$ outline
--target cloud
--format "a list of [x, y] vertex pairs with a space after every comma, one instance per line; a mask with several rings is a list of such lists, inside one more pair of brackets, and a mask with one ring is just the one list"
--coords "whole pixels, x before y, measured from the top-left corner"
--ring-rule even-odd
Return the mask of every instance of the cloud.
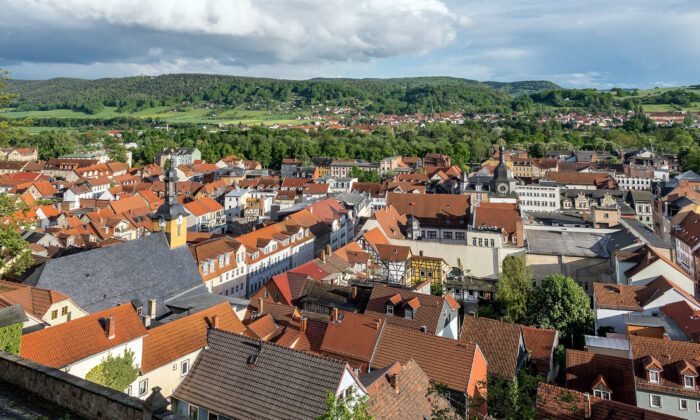
[[[131, 38], [130, 31], [136, 31], [148, 41], [161, 41], [147, 46], [153, 50], [158, 48], [185, 56], [196, 56], [194, 45], [183, 52], [193, 38], [209, 52], [208, 56], [221, 60], [227, 57], [244, 65], [278, 62], [285, 63], [308, 63], [326, 61], [362, 61], [404, 54], [424, 54], [447, 45], [456, 38], [457, 29], [466, 22], [463, 17], [453, 14], [442, 1], [436, 0], [225, 0], [115, 0], [105, 1], [83, 0], [31, 0], [25, 6], [24, 18], [47, 22], [65, 32], [99, 32], [99, 28], [115, 34], [117, 43]], [[138, 44], [131, 44], [135, 52], [142, 50]], [[108, 50], [112, 48], [111, 42], [100, 46]], [[162, 40], [165, 33], [171, 40]], [[172, 50], [172, 44], [181, 45]]]

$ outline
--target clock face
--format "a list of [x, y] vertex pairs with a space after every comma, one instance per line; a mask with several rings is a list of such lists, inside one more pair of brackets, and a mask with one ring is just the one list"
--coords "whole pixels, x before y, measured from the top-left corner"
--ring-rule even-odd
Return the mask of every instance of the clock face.
[[498, 185], [497, 190], [498, 192], [503, 194], [507, 193], [508, 187], [506, 185], [502, 184], [500, 185]]

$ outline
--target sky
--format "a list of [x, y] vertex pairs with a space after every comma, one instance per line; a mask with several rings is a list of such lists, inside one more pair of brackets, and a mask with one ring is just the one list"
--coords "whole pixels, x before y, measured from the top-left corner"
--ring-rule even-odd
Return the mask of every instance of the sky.
[[0, 66], [17, 79], [46, 79], [56, 77], [100, 78], [175, 73], [205, 73], [295, 79], [322, 77], [376, 77], [449, 76], [485, 81], [550, 80], [566, 88], [646, 88], [700, 84], [700, 1], [696, 0], [509, 0], [77, 0], [0, 0]]

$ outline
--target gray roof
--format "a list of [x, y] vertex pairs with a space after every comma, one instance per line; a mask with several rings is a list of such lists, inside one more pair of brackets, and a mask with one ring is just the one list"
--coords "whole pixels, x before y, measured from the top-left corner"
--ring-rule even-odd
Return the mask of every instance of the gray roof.
[[700, 175], [699, 175], [694, 172], [690, 170], [676, 176], [675, 179], [684, 181], [688, 181], [699, 182], [700, 180]]
[[668, 334], [670, 340], [681, 341], [689, 341], [687, 336], [684, 332], [671, 318], [663, 316], [653, 316], [628, 313], [623, 315], [623, 319], [626, 325], [642, 326], [649, 327], [659, 327], [663, 328], [665, 333]]
[[584, 257], [596, 257], [607, 258], [609, 254], [606, 248], [609, 236], [603, 233], [584, 232], [551, 231], [541, 230], [527, 230], [527, 234], [528, 252], [533, 254], [577, 256]]
[[[346, 370], [346, 362], [313, 355], [274, 344], [220, 330], [208, 330], [208, 345], [200, 354], [190, 372], [173, 394], [174, 398], [191, 403], [227, 417], [244, 419], [304, 419], [315, 418], [326, 412], [325, 398], [328, 391], [335, 393]], [[251, 356], [258, 357], [254, 365], [249, 363]]]
[[671, 243], [665, 241], [651, 230], [648, 226], [636, 219], [626, 218], [620, 218], [620, 223], [629, 230], [630, 233], [634, 235], [646, 244], [656, 248], [661, 248], [670, 249], [673, 247]]
[[231, 296], [227, 296], [210, 293], [203, 293], [205, 294], [191, 295], [181, 298], [171, 300], [166, 303], [171, 312], [157, 319], [157, 321], [151, 323], [151, 327], [171, 322], [189, 315], [212, 307], [224, 302], [230, 303], [233, 308], [243, 309], [247, 308], [250, 300], [238, 298]]
[[162, 231], [148, 236], [103, 248], [98, 248], [80, 253], [48, 261], [25, 280], [25, 284], [51, 289], [67, 295], [80, 307], [90, 313], [110, 308], [137, 299], [145, 303], [150, 299], [156, 299], [158, 304], [157, 314], [161, 315], [167, 311], [164, 303], [174, 299], [207, 292], [195, 262], [187, 246], [170, 249], [166, 236]]
[[14, 305], [0, 309], [0, 328], [4, 328], [8, 326], [27, 321], [28, 319], [21, 305]]

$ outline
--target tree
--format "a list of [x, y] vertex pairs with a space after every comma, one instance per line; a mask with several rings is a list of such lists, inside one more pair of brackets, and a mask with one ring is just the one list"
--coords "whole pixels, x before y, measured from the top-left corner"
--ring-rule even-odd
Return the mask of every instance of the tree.
[[590, 305], [590, 300], [585, 291], [571, 278], [558, 274], [545, 277], [540, 286], [536, 288], [529, 305], [528, 325], [540, 328], [555, 329], [560, 332], [563, 344], [575, 337], [582, 340], [583, 334], [593, 333], [593, 323], [594, 315]]
[[32, 264], [33, 260], [31, 251], [27, 242], [22, 238], [21, 233], [23, 230], [32, 226], [32, 224], [25, 221], [24, 217], [29, 209], [16, 195], [2, 194], [0, 197], [0, 272], [12, 271], [16, 274], [21, 274]]
[[359, 182], [380, 182], [381, 180], [380, 176], [376, 171], [368, 170], [362, 170], [355, 166], [348, 173], [348, 178], [357, 178]]
[[12, 354], [19, 355], [22, 333], [23, 325], [22, 321], [18, 323], [12, 324], [0, 329], [0, 350], [7, 352]]
[[337, 397], [330, 391], [327, 392], [327, 396], [325, 402], [327, 409], [326, 413], [316, 418], [316, 420], [371, 420], [374, 418], [367, 413], [368, 406], [367, 404], [368, 396], [366, 395], [359, 397], [354, 387], [352, 387], [347, 397], [343, 398]]
[[126, 349], [123, 356], [113, 357], [110, 353], [103, 362], [96, 366], [87, 373], [85, 379], [119, 391], [124, 392], [128, 386], [138, 378], [139, 369], [134, 362], [134, 352]]
[[[486, 386], [487, 394], [485, 399], [487, 404], [487, 411], [490, 417], [501, 419], [523, 419], [527, 420], [534, 419], [537, 414], [537, 388], [540, 382], [540, 377], [529, 375], [524, 369], [520, 369], [514, 381], [509, 381], [499, 377], [491, 376], [488, 377]], [[484, 402], [484, 397], [478, 394], [469, 399], [470, 412], [475, 407], [480, 407]]]
[[532, 294], [533, 286], [532, 270], [526, 266], [525, 258], [518, 256], [508, 256], [503, 260], [502, 267], [502, 273], [497, 284], [496, 297], [502, 304], [505, 311], [505, 318], [508, 322], [517, 323], [523, 323], [527, 316], [527, 307]]
[[120, 144], [114, 144], [109, 152], [109, 156], [112, 161], [115, 161], [125, 163], [127, 162], [127, 151], [126, 147]]

